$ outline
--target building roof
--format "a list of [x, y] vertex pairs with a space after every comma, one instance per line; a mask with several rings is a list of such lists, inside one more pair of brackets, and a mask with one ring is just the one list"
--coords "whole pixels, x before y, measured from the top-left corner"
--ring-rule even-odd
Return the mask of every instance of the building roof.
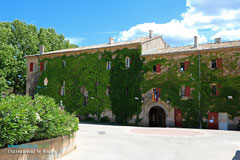
[[[70, 52], [81, 51], [93, 49], [107, 48], [112, 47], [128, 45], [135, 44], [141, 44], [157, 38], [161, 38], [161, 36], [156, 36], [152, 38], [146, 37], [142, 37], [134, 40], [121, 42], [115, 42], [112, 44], [104, 44], [88, 46], [76, 48], [65, 49], [52, 51], [44, 53], [43, 55], [55, 54], [60, 53], [65, 53]], [[42, 54], [36, 54], [34, 55], [28, 55], [24, 57], [29, 57], [38, 56]]]
[[196, 47], [195, 49], [193, 45], [189, 46], [173, 47], [169, 47], [156, 50], [148, 54], [143, 55], [151, 55], [166, 54], [170, 54], [186, 52], [198, 51], [207, 50], [221, 49], [225, 48], [229, 48], [240, 47], [240, 40], [236, 40], [238, 41], [231, 41], [215, 43], [200, 44], [199, 43], [197, 49]]

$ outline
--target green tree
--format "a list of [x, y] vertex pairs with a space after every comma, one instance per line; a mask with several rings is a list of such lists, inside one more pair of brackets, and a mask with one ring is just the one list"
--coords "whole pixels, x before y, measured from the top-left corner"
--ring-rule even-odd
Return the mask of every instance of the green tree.
[[24, 22], [17, 20], [12, 21], [14, 22], [0, 22], [0, 65], [1, 63], [0, 70], [0, 80], [1, 78], [0, 87], [0, 93], [7, 89], [12, 88], [14, 93], [18, 93], [25, 94], [26, 70], [26, 61], [24, 56], [31, 55], [39, 53], [39, 45], [45, 45], [45, 51], [51, 51], [61, 49], [70, 48], [74, 48], [78, 46], [71, 43], [61, 34], [56, 33], [55, 29], [51, 28], [45, 29], [41, 27], [38, 31], [37, 27], [31, 24], [29, 25]]

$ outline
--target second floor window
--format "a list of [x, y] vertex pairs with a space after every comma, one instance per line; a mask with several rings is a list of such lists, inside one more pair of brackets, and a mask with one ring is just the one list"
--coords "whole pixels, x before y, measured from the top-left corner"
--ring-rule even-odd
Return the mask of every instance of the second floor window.
[[110, 95], [110, 86], [108, 86], [106, 91], [106, 95]]
[[111, 68], [111, 61], [107, 61], [107, 70], [110, 70]]
[[130, 58], [126, 58], [126, 68], [129, 68], [130, 67], [131, 59]]
[[212, 60], [211, 63], [211, 68], [215, 69], [216, 67], [217, 69], [217, 65], [216, 60]]

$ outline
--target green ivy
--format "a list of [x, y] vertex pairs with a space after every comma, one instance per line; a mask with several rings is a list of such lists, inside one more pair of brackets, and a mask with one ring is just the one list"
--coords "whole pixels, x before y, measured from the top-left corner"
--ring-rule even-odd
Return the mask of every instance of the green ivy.
[[[88, 54], [86, 53], [78, 55], [66, 56], [44, 59], [43, 62], [47, 61], [47, 69], [41, 75], [38, 85], [43, 86], [43, 81], [46, 76], [49, 82], [46, 90], [41, 88], [40, 93], [54, 98], [58, 103], [61, 99], [67, 111], [73, 112], [77, 115], [83, 115], [86, 117], [90, 114], [98, 114], [98, 115], [106, 109], [111, 109], [115, 115], [118, 122], [124, 123], [135, 114], [139, 114], [141, 111], [141, 102], [134, 99], [135, 97], [139, 97], [141, 99], [140, 83], [143, 78], [142, 65], [142, 60], [140, 60], [141, 49], [124, 49], [113, 52], [99, 52], [92, 54]], [[88, 92], [88, 104], [84, 107], [84, 97], [79, 89], [84, 86]], [[58, 93], [63, 83], [65, 80], [65, 96], [60, 96]], [[132, 61], [131, 67], [127, 69], [125, 65], [125, 57], [129, 57]], [[112, 65], [111, 70], [107, 70], [107, 61], [111, 61]], [[109, 85], [111, 89], [111, 94], [106, 96], [106, 90]], [[127, 87], [129, 91], [129, 95], [125, 94]], [[63, 59], [66, 63], [65, 68], [63, 65]]]

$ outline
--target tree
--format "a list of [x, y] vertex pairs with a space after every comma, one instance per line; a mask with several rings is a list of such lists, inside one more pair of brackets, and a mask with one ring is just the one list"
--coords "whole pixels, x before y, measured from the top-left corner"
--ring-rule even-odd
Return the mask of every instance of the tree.
[[25, 94], [26, 70], [26, 61], [24, 56], [29, 55], [38, 54], [40, 45], [45, 45], [45, 51], [51, 51], [61, 49], [70, 48], [74, 48], [78, 46], [71, 43], [67, 40], [65, 38], [62, 34], [57, 34], [54, 28], [49, 28], [47, 29], [41, 28], [37, 31], [37, 27], [31, 24], [29, 25], [24, 22], [15, 19], [12, 23], [8, 22], [0, 22], [0, 81], [1, 79], [0, 86], [0, 90], [1, 94], [6, 89], [12, 88], [14, 93]]

